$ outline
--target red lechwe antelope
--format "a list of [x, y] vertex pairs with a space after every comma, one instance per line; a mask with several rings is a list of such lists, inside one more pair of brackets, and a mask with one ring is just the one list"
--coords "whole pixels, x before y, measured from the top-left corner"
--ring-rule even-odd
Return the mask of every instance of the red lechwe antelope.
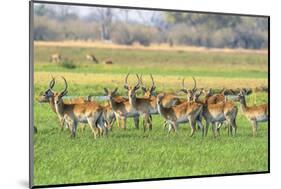
[[225, 100], [214, 104], [208, 104], [208, 98], [205, 98], [205, 100], [203, 104], [203, 116], [206, 121], [206, 131], [205, 136], [207, 136], [208, 128], [210, 123], [212, 124], [212, 128], [213, 130], [214, 136], [216, 136], [216, 132], [219, 131], [215, 126], [216, 123], [220, 123], [220, 124], [226, 121], [229, 123], [229, 130], [231, 135], [233, 135], [233, 131], [235, 136], [236, 134], [237, 127], [236, 122], [236, 118], [238, 111], [238, 109], [234, 102]]
[[[53, 76], [52, 79], [49, 83], [49, 87], [45, 92], [41, 92], [38, 99], [39, 103], [49, 103], [50, 106], [53, 111], [53, 112], [57, 114], [55, 107], [54, 96], [55, 93], [58, 93], [53, 91], [53, 88], [55, 84], [55, 79]], [[89, 100], [88, 101], [81, 97], [79, 97], [67, 101], [66, 104], [76, 104], [88, 102]], [[111, 117], [109, 111], [106, 111], [106, 119], [108, 123], [112, 123], [113, 120], [114, 122], [114, 118]], [[61, 131], [63, 131], [64, 127], [64, 120], [59, 117]], [[81, 124], [82, 131], [84, 131], [85, 125], [84, 123], [82, 126]], [[69, 129], [70, 129], [68, 125], [67, 125]]]
[[143, 125], [144, 133], [148, 127], [149, 130], [152, 130], [152, 125], [151, 114], [158, 114], [158, 112], [157, 107], [155, 102], [156, 102], [155, 98], [149, 98], [145, 97], [139, 98], [141, 97], [136, 97], [136, 92], [140, 87], [140, 79], [138, 75], [137, 76], [138, 81], [136, 85], [132, 86], [129, 86], [128, 81], [127, 82], [129, 74], [127, 74], [125, 80], [124, 88], [128, 91], [129, 102], [131, 106], [131, 110], [132, 109], [137, 112], [138, 112], [139, 115], [143, 117]]
[[[53, 91], [53, 88], [55, 84], [55, 78], [52, 78], [52, 79], [49, 84], [49, 88], [44, 92], [41, 92], [39, 96], [39, 100], [38, 98], [39, 103], [49, 103], [50, 106], [54, 113], [57, 113], [55, 108], [54, 95], [56, 92]], [[64, 126], [64, 120], [59, 117], [61, 131], [63, 130]]]
[[202, 92], [203, 92], [205, 96], [205, 100], [207, 104], [217, 104], [215, 103], [226, 101], [226, 98], [224, 94], [225, 89], [224, 89], [220, 92], [217, 94], [213, 94], [211, 91], [211, 89], [207, 90], [203, 90]]
[[86, 57], [87, 60], [95, 63], [98, 64], [99, 62], [95, 56], [96, 55], [91, 54], [87, 54]]
[[57, 54], [52, 54], [50, 57], [49, 61], [55, 63], [57, 63], [61, 61], [62, 57], [59, 53], [55, 53]]
[[71, 136], [75, 137], [78, 122], [85, 123], [89, 123], [90, 127], [91, 128], [95, 138], [100, 134], [98, 133], [104, 134], [102, 135], [107, 135], [106, 121], [105, 120], [103, 116], [103, 110], [102, 106], [101, 106], [95, 102], [88, 102], [77, 104], [66, 104], [63, 102], [63, 98], [67, 93], [67, 83], [64, 77], [62, 77], [64, 81], [65, 85], [65, 89], [62, 92], [58, 93], [54, 93], [54, 98], [56, 113], [57, 111], [58, 116], [68, 124], [72, 130], [71, 131]]
[[110, 106], [114, 112], [116, 117], [117, 123], [119, 126], [119, 119], [121, 119], [123, 123], [122, 122], [121, 128], [126, 129], [126, 119], [129, 117], [134, 117], [135, 125], [136, 128], [138, 128], [138, 120], [139, 116], [138, 112], [137, 112], [132, 109], [130, 104], [128, 100], [116, 100], [118, 87], [117, 89], [116, 87], [114, 91], [111, 91], [106, 88], [104, 88], [105, 93], [108, 98]]
[[[152, 86], [148, 87], [145, 86], [142, 79], [142, 74], [140, 77], [140, 82], [141, 88], [144, 94], [144, 98], [150, 99], [151, 101], [152, 107], [155, 109], [157, 109], [157, 113], [158, 112], [156, 100], [156, 95], [152, 93], [155, 93], [155, 90], [156, 88], [153, 77], [150, 73], [150, 77], [152, 81]], [[164, 96], [162, 100], [162, 105], [165, 107], [171, 107], [177, 105], [181, 103], [181, 101], [178, 96], [174, 94], [164, 93], [163, 94]], [[165, 120], [164, 125], [164, 130], [168, 124], [167, 124]], [[150, 117], [150, 121], [152, 121], [152, 117]]]
[[172, 125], [173, 126], [169, 128], [169, 132], [170, 132], [172, 128], [177, 132], [177, 128], [179, 123], [185, 123], [189, 122], [191, 127], [191, 131], [190, 136], [193, 136], [195, 131], [196, 122], [202, 129], [202, 136], [204, 136], [204, 128], [201, 122], [198, 118], [202, 112], [203, 107], [201, 104], [194, 102], [187, 102], [187, 101], [175, 106], [168, 108], [163, 106], [162, 101], [164, 97], [164, 95], [160, 93], [157, 97], [157, 106], [159, 114], [164, 118], [167, 123]]
[[268, 120], [268, 104], [264, 104], [256, 106], [248, 107], [246, 103], [245, 94], [246, 93], [242, 90], [241, 90], [238, 96], [238, 98], [240, 102], [242, 110], [242, 111], [244, 114], [252, 124], [252, 130], [253, 136], [256, 136], [257, 132], [258, 121], [259, 122], [267, 122]]
[[[224, 95], [225, 89], [222, 89], [219, 93], [215, 94], [212, 93], [212, 89], [205, 90], [203, 89], [198, 92], [194, 94], [194, 97], [195, 101], [204, 104], [216, 104], [222, 102], [226, 102], [226, 96]], [[216, 126], [216, 130], [220, 136], [220, 129], [223, 124], [224, 121], [220, 122], [216, 122], [215, 124]], [[202, 95], [200, 94], [204, 94], [205, 98], [204, 101], [200, 101], [199, 98]], [[228, 125], [228, 134], [230, 130], [229, 126]]]
[[[152, 86], [148, 87], [147, 87], [143, 84], [142, 75], [140, 77], [140, 82], [141, 88], [144, 94], [144, 98], [152, 98], [155, 103], [155, 108], [156, 106], [156, 95], [152, 93], [155, 93], [155, 90], [156, 88], [153, 77], [150, 73], [150, 77], [152, 81]], [[164, 107], [171, 107], [175, 105], [180, 104], [181, 102], [178, 96], [174, 94], [164, 93], [164, 98], [162, 99], [162, 103]]]

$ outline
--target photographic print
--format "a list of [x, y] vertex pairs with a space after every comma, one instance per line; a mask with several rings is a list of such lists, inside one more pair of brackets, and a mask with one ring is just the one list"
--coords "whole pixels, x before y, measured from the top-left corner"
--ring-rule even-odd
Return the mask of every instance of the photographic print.
[[30, 10], [30, 80], [31, 84], [30, 163], [31, 187], [62, 186], [72, 185], [138, 181], [242, 174], [269, 173], [269, 16], [245, 15], [126, 7], [62, 3], [39, 2], [33, 1]]

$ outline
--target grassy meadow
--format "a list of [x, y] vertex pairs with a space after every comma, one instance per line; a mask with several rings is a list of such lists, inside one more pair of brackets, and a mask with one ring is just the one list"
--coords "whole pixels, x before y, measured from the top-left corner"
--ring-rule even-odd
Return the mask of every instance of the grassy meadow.
[[[34, 121], [38, 131], [34, 136], [34, 184], [38, 186], [43, 185], [137, 179], [218, 174], [263, 171], [268, 171], [268, 123], [259, 124], [257, 137], [252, 137], [251, 124], [242, 114], [239, 107], [237, 122], [238, 129], [236, 137], [229, 137], [226, 130], [222, 128], [220, 137], [214, 138], [210, 129], [207, 137], [203, 138], [198, 130], [193, 138], [189, 137], [190, 128], [189, 124], [180, 124], [179, 135], [172, 133], [168, 136], [167, 131], [163, 129], [163, 118], [158, 115], [153, 116], [153, 131], [144, 133], [142, 129], [134, 129], [132, 120], [128, 119], [127, 130], [123, 130], [115, 126], [107, 138], [94, 139], [88, 126], [84, 132], [78, 130], [76, 139], [71, 139], [68, 129], [60, 133], [58, 117], [51, 109], [48, 104], [38, 103], [37, 98], [40, 92], [47, 89], [51, 76], [64, 76], [69, 83], [68, 96], [104, 95], [103, 88], [107, 87], [111, 89], [119, 86], [119, 94], [127, 96], [123, 87], [125, 74], [132, 73], [129, 79], [130, 84], [136, 82], [135, 73], [143, 74], [144, 84], [151, 85], [149, 74], [153, 74], [157, 91], [172, 91], [177, 92], [181, 86], [181, 80], [185, 78], [187, 87], [193, 87], [192, 75], [197, 79], [197, 88], [230, 88], [267, 86], [268, 68], [268, 62], [267, 53], [256, 51], [228, 51], [220, 50], [214, 51], [206, 49], [195, 50], [191, 49], [183, 50], [164, 48], [143, 49], [133, 48], [113, 48], [101, 46], [96, 47], [68, 45], [60, 46], [55, 43], [50, 45], [39, 44], [35, 43], [34, 54]], [[50, 55], [57, 52], [61, 53], [63, 57], [67, 58], [75, 64], [76, 68], [68, 68], [61, 65], [49, 62]], [[113, 65], [94, 64], [86, 60], [85, 55], [93, 52], [100, 62], [108, 58], [113, 60]], [[257, 104], [268, 103], [268, 93], [257, 93]], [[59, 78], [54, 90], [58, 91], [63, 89], [63, 82]], [[254, 101], [253, 94], [247, 97], [248, 105], [253, 105]]]

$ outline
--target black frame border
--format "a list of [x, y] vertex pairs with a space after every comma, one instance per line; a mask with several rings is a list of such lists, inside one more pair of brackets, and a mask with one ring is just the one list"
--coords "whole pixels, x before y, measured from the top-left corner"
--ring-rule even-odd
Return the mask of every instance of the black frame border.
[[[137, 7], [130, 6], [108, 5], [97, 4], [83, 3], [63, 2], [55, 1], [50, 1], [30, 0], [29, 3], [29, 188], [46, 188], [57, 187], [80, 186], [91, 185], [108, 184], [121, 183], [144, 182], [150, 181], [173, 180], [199, 178], [219, 177], [230, 176], [248, 175], [261, 174], [266, 174], [270, 173], [270, 15], [263, 15], [232, 13], [217, 12], [199, 11], [185, 10], [169, 9], [159, 8]], [[33, 75], [34, 71], [33, 64], [34, 47], [33, 28], [34, 12], [33, 8], [35, 3], [49, 4], [58, 5], [81, 6], [91, 7], [114, 8], [126, 9], [141, 10], [165, 11], [172, 12], [200, 13], [201, 14], [213, 14], [220, 15], [237, 16], [254, 17], [267, 18], [268, 20], [268, 78], [268, 103], [269, 107], [268, 134], [268, 170], [266, 171], [249, 172], [231, 173], [222, 174], [202, 175], [189, 176], [171, 177], [158, 178], [140, 179], [120, 180], [106, 181], [94, 182], [74, 183], [62, 184], [40, 185], [33, 185], [33, 170], [34, 172], [33, 159], [34, 155], [33, 150], [33, 135], [34, 131], [33, 126], [34, 125], [33, 121], [33, 100], [34, 94], [33, 90], [34, 80]]]

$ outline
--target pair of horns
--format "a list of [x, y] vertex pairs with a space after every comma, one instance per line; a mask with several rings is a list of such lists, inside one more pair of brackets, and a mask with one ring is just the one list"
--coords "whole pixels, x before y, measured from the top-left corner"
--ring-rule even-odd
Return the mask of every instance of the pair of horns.
[[[152, 83], [152, 87], [154, 87], [155, 86], [154, 79], [151, 73], [150, 76]], [[143, 87], [142, 75], [140, 77], [140, 83]]]
[[[65, 87], [64, 90], [60, 93], [65, 94], [67, 91], [68, 85], [66, 79], [62, 76], [61, 77], [64, 81]], [[52, 79], [49, 84], [50, 89], [52, 90], [55, 84], [55, 77], [52, 76]]]
[[[194, 92], [196, 89], [196, 81], [194, 77], [192, 77], [192, 78], [194, 82], [194, 86], [192, 90]], [[182, 82], [182, 89], [186, 89], [184, 85], [184, 80], [186, 79], [183, 79]]]
[[[125, 78], [125, 87], [128, 88], [129, 87], [128, 82], [128, 77], [130, 73], [128, 73]], [[138, 80], [137, 84], [134, 86], [137, 87], [141, 84], [141, 79], [138, 75], [137, 73], [136, 76]]]

